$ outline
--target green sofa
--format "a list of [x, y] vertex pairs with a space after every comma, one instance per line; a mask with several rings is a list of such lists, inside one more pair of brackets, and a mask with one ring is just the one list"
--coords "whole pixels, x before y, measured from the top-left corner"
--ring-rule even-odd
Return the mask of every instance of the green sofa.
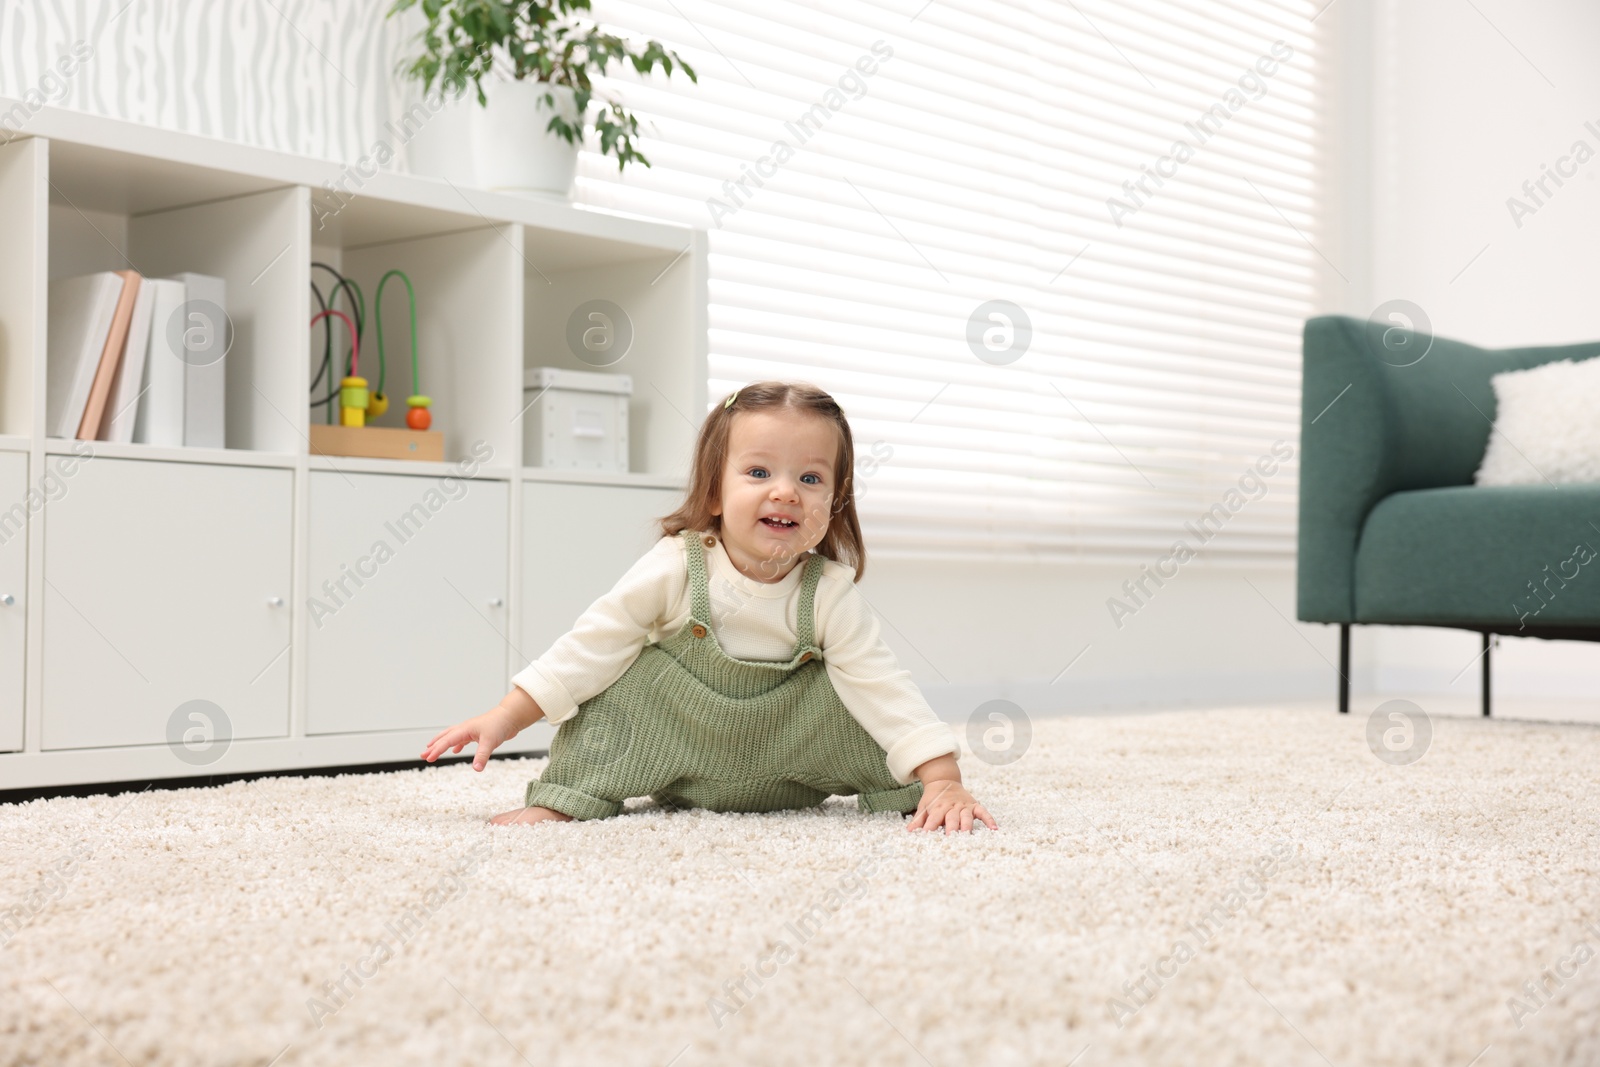
[[1415, 625], [1468, 629], [1483, 634], [1481, 661], [1483, 714], [1490, 714], [1490, 639], [1493, 634], [1600, 641], [1600, 492], [1600, 484], [1475, 487], [1472, 480], [1484, 454], [1497, 408], [1490, 378], [1501, 371], [1600, 355], [1600, 342], [1551, 347], [1485, 349], [1442, 338], [1411, 335], [1397, 352], [1386, 349], [1383, 325], [1340, 315], [1309, 319], [1304, 328], [1298, 547], [1298, 618], [1341, 626], [1339, 711], [1349, 711], [1349, 627], [1354, 624]]

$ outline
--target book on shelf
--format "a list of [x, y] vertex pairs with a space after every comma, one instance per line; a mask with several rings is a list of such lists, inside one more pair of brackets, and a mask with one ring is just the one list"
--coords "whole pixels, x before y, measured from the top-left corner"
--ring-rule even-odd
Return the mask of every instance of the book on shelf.
[[[195, 273], [180, 273], [173, 278], [184, 286], [184, 335], [193, 330], [203, 341], [200, 357], [191, 351], [184, 363], [184, 444], [193, 447], [225, 448], [226, 363], [222, 356], [227, 347], [226, 284], [223, 278]], [[221, 313], [221, 321], [206, 321], [208, 316]]]
[[184, 444], [185, 378], [188, 367], [183, 357], [180, 335], [175, 348], [171, 327], [176, 317], [181, 317], [185, 296], [184, 283], [174, 280], [159, 279], [148, 282], [153, 291], [151, 330], [142, 383], [139, 394], [133, 438], [138, 443], [178, 447]]
[[187, 272], [172, 279], [144, 279], [134, 271], [110, 271], [60, 280], [51, 284], [47, 378], [47, 434], [58, 437], [177, 446], [225, 448], [226, 361], [219, 355], [227, 345], [226, 284], [222, 278]]
[[105, 339], [100, 360], [92, 381], [84, 411], [75, 436], [81, 440], [93, 440], [98, 437], [118, 367], [128, 335], [141, 279], [135, 271], [116, 271], [124, 283], [115, 309], [110, 328]]
[[132, 442], [139, 395], [150, 341], [156, 287], [163, 283], [150, 279], [143, 279], [136, 295], [126, 341], [116, 372], [112, 390], [97, 437], [101, 440], [123, 443]]
[[46, 432], [50, 437], [75, 438], [84, 416], [126, 280], [116, 272], [103, 272], [55, 280], [49, 287], [46, 384]]

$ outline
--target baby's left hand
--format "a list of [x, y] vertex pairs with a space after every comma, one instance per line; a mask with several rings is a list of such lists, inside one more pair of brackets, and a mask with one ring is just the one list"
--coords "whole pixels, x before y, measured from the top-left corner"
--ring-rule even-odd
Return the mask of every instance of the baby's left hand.
[[936, 780], [924, 783], [924, 793], [916, 811], [906, 828], [913, 831], [942, 829], [947, 832], [972, 831], [975, 819], [994, 831], [998, 829], [997, 823], [990, 814], [960, 782], [951, 780]]

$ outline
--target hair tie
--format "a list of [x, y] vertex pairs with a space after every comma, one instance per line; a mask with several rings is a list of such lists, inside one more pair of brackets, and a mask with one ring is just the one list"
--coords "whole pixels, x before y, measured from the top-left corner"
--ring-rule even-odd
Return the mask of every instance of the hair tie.
[[736, 400], [738, 395], [738, 390], [735, 391], [729, 395], [725, 401], [724, 406], [725, 409], [730, 408]]

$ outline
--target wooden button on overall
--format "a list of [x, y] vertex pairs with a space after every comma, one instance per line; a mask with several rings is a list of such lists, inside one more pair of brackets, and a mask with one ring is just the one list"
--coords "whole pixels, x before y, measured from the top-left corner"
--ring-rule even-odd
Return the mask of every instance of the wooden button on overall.
[[701, 638], [705, 637], [707, 632], [705, 627], [702, 625], [697, 623], [692, 628], [693, 635], [697, 638]]
[[809, 661], [813, 658], [813, 654], [811, 651], [807, 651], [800, 656], [799, 661], [801, 664]]

